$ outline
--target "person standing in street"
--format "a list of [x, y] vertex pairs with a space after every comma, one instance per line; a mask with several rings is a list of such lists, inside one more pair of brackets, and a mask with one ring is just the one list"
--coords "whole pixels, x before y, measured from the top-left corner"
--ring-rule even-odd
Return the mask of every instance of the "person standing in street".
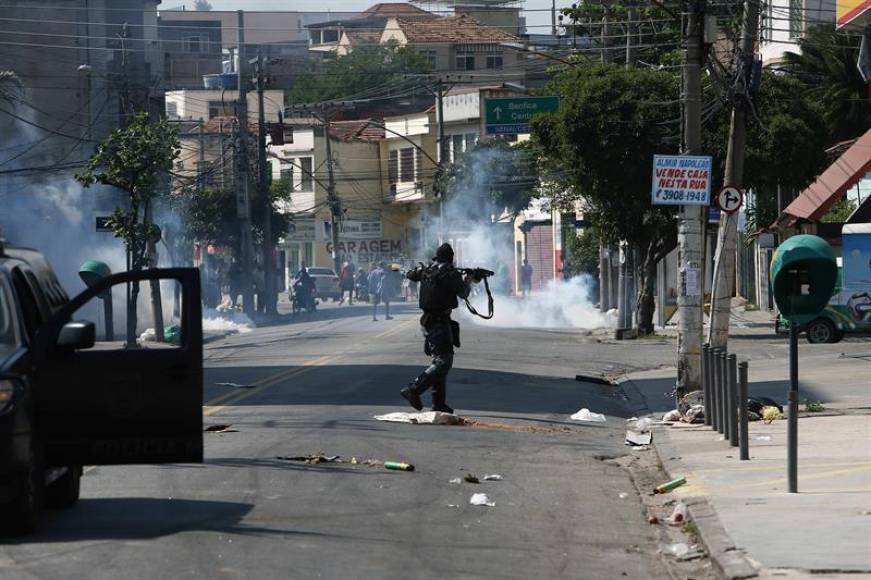
[[400, 390], [400, 394], [418, 411], [422, 409], [421, 395], [432, 387], [432, 411], [453, 413], [453, 409], [446, 404], [446, 380], [453, 363], [454, 347], [460, 347], [459, 324], [451, 319], [451, 311], [458, 307], [458, 298], [464, 299], [469, 296], [472, 282], [480, 282], [470, 274], [463, 275], [453, 266], [454, 254], [451, 245], [444, 243], [438, 249], [432, 263], [426, 267], [422, 265], [407, 273], [406, 278], [420, 283], [419, 296], [419, 305], [423, 312], [420, 321], [425, 339], [424, 350], [427, 355], [432, 357], [431, 364], [416, 378]]
[[526, 298], [531, 291], [532, 287], [533, 271], [533, 267], [529, 265], [528, 260], [524, 258], [522, 267], [521, 268], [521, 288], [524, 299]]
[[[385, 283], [385, 272], [381, 263], [379, 262], [369, 274], [368, 280], [369, 292], [373, 304], [372, 317], [372, 321], [377, 321], [377, 309], [380, 302], [381, 302]], [[387, 318], [389, 319], [389, 310]]]
[[340, 285], [341, 295], [339, 304], [343, 303], [345, 299], [345, 292], [349, 293], [348, 294], [349, 305], [353, 306], [354, 292], [354, 282], [355, 278], [354, 273], [355, 272], [353, 264], [349, 262], [345, 262], [340, 273]]

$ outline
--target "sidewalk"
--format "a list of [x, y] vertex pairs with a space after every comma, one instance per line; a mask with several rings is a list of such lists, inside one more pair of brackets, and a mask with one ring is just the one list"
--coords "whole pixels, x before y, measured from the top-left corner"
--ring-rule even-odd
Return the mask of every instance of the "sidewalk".
[[[738, 452], [709, 427], [697, 425], [661, 426], [654, 431], [654, 442], [666, 469], [673, 477], [686, 476], [688, 483], [673, 493], [686, 501], [715, 564], [724, 578], [743, 578], [752, 576], [798, 578], [817, 572], [831, 578], [839, 573], [849, 573], [851, 579], [871, 574], [871, 390], [868, 386], [869, 360], [844, 358], [829, 354], [800, 358], [800, 397], [823, 401], [827, 411], [799, 416], [799, 494], [786, 493], [786, 421], [750, 423], [750, 461], [738, 461]], [[674, 406], [667, 394], [673, 386], [675, 371], [671, 368], [628, 375], [624, 388], [637, 405], [658, 416]], [[751, 361], [749, 394], [767, 395], [783, 403], [788, 389], [786, 360]], [[708, 504], [715, 513], [707, 517]]]

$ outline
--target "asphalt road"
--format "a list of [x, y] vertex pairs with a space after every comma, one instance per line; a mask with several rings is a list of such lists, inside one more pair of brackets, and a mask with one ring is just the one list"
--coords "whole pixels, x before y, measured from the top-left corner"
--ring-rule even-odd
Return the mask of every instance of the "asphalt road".
[[[82, 501], [72, 510], [47, 513], [37, 534], [0, 544], [0, 579], [266, 578], [667, 578], [639, 496], [627, 472], [601, 459], [622, 454], [625, 401], [602, 386], [573, 380], [577, 372], [616, 373], [625, 368], [646, 368], [673, 357], [673, 344], [655, 339], [621, 346], [584, 331], [492, 328], [466, 322], [447, 398], [460, 414], [497, 427], [419, 426], [373, 421], [378, 413], [410, 410], [396, 392], [425, 365], [415, 309], [400, 304], [395, 320], [372, 322], [365, 307], [326, 310], [293, 323], [260, 329], [207, 345], [205, 424], [230, 424], [230, 432], [206, 435], [205, 464], [92, 468], [83, 477]], [[411, 473], [348, 463], [312, 465], [276, 459], [319, 452], [348, 458], [407, 461], [418, 467]], [[583, 407], [608, 414], [607, 424], [570, 423], [567, 416]], [[454, 485], [448, 480], [466, 474], [503, 474], [504, 481]], [[496, 507], [469, 506], [472, 493], [487, 493]], [[250, 389], [234, 389], [215, 385], [223, 381], [256, 385]]]

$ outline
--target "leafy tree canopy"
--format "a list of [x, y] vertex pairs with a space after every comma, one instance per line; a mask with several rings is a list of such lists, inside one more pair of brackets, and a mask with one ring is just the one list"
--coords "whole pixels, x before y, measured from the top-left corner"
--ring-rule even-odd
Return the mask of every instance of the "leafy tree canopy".
[[811, 28], [805, 36], [799, 40], [800, 53], [788, 53], [784, 55], [785, 69], [807, 83], [808, 98], [824, 107], [823, 112], [829, 137], [834, 143], [858, 137], [871, 127], [871, 104], [868, 99], [868, 85], [862, 79], [857, 66], [861, 36], [836, 31], [834, 25], [820, 25]]
[[545, 179], [551, 183], [554, 201], [558, 206], [569, 207], [580, 198], [586, 205], [586, 213], [605, 241], [626, 240], [644, 245], [671, 222], [672, 210], [650, 204], [651, 163], [655, 154], [676, 153], [677, 140], [665, 141], [679, 130], [680, 113], [676, 102], [679, 80], [675, 73], [597, 64], [566, 70], [557, 76], [548, 88], [561, 96], [560, 112], [537, 117], [533, 122], [533, 137], [542, 154], [547, 172]]
[[390, 87], [402, 87], [406, 74], [425, 73], [431, 69], [429, 62], [412, 48], [392, 43], [382, 45], [366, 45], [353, 48], [348, 54], [331, 60], [319, 71], [303, 74], [298, 77], [288, 96], [288, 104], [309, 103], [351, 97], [365, 98], [367, 92], [375, 90], [383, 91]]
[[[754, 230], [771, 224], [777, 218], [777, 191], [779, 186], [784, 194], [800, 191], [815, 179], [828, 163], [825, 151], [828, 141], [825, 125], [823, 104], [810, 97], [809, 87], [801, 79], [788, 75], [766, 72], [762, 76], [759, 92], [754, 99], [754, 112], [748, 115], [745, 153], [744, 186], [754, 192], [754, 206], [748, 215], [748, 229]], [[725, 166], [732, 107], [724, 107], [711, 120], [703, 136], [705, 148], [715, 159], [715, 184], [721, 184]]]

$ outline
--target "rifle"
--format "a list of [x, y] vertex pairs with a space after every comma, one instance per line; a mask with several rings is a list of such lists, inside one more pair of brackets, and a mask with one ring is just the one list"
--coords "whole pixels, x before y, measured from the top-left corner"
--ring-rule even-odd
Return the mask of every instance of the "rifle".
[[494, 300], [488, 282], [488, 277], [495, 275], [495, 272], [482, 268], [456, 268], [460, 273], [469, 275], [477, 281], [483, 281], [488, 299], [488, 308], [489, 312], [486, 316], [479, 313], [471, 304], [467, 298], [463, 299], [468, 309], [473, 315], [481, 317], [483, 319], [491, 319], [494, 315]]

